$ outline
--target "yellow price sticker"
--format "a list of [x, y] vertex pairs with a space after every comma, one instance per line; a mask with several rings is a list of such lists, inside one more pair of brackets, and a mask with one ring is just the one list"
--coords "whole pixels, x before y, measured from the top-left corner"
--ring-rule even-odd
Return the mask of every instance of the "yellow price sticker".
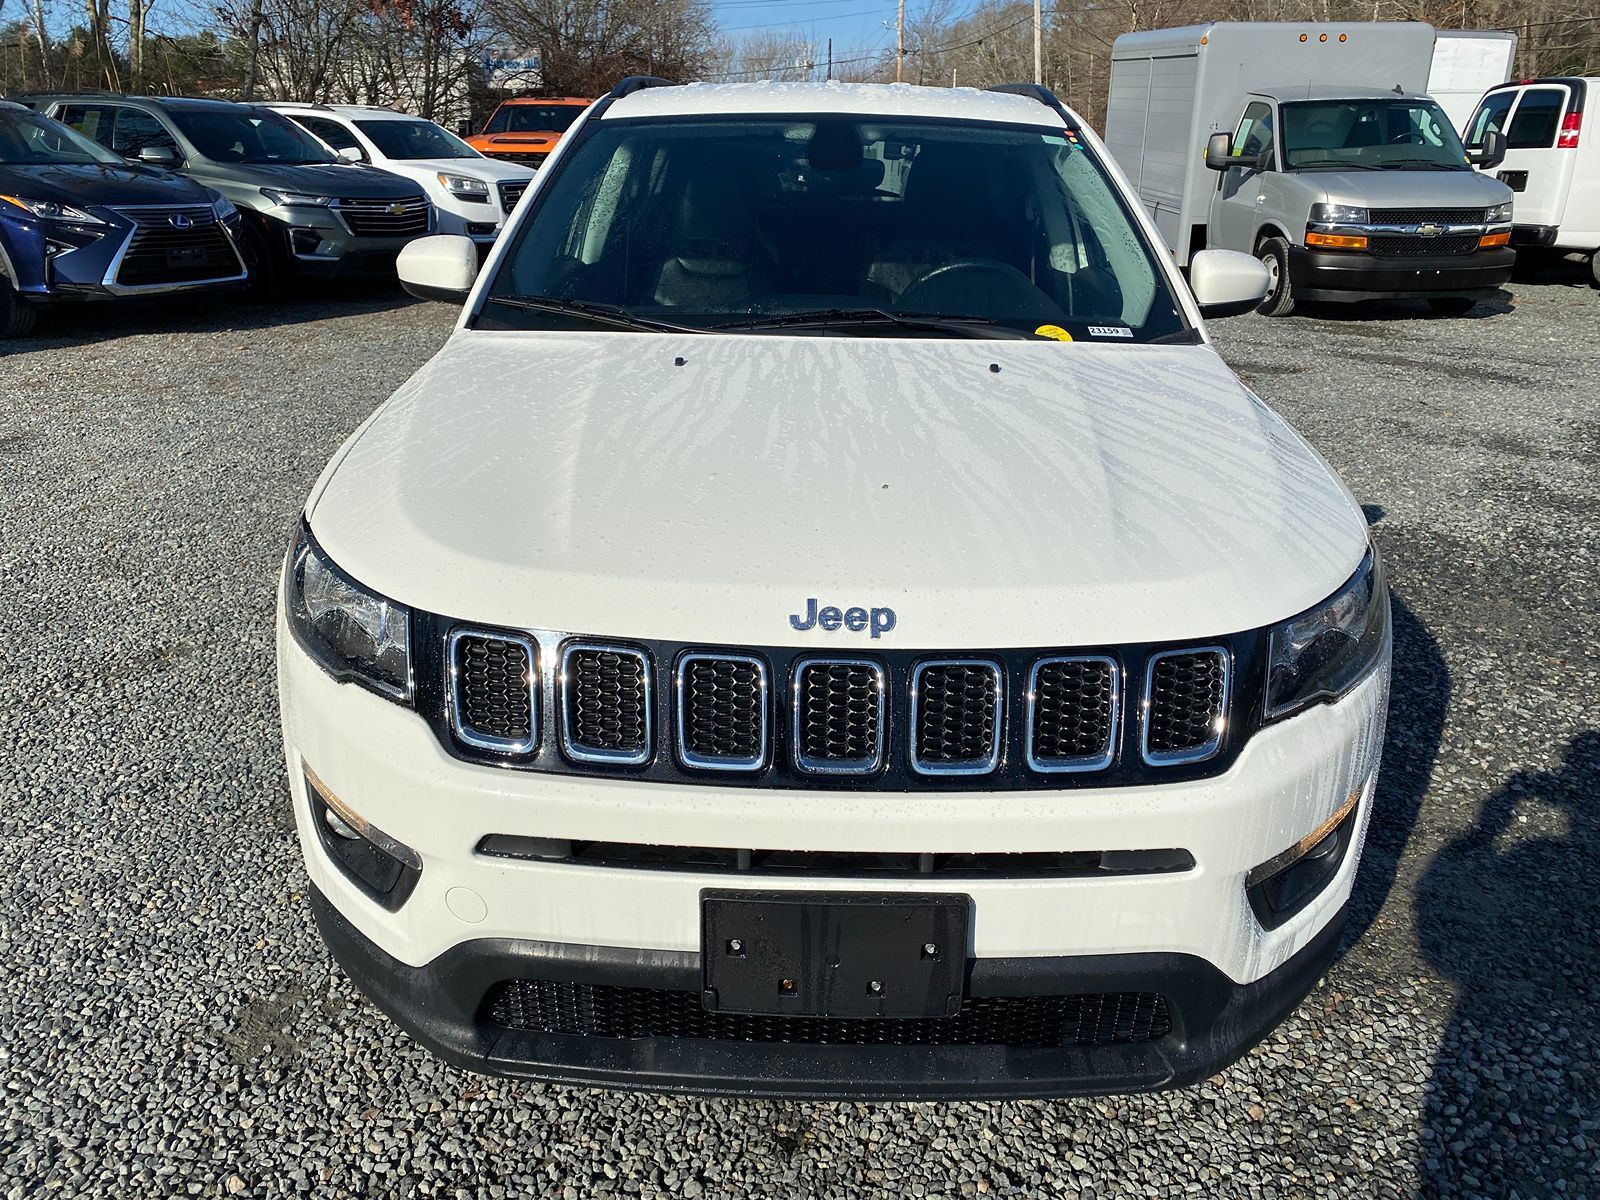
[[1045, 324], [1036, 328], [1034, 332], [1036, 336], [1053, 339], [1064, 342], [1070, 342], [1074, 340], [1071, 334], [1060, 326], [1052, 324]]

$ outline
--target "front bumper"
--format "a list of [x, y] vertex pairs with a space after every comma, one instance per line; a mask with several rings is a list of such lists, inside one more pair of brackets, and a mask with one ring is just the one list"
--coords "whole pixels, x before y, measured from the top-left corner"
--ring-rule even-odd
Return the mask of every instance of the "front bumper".
[[355, 276], [393, 276], [397, 254], [411, 241], [433, 230], [438, 215], [431, 213], [425, 231], [393, 237], [356, 235], [334, 211], [309, 206], [277, 207], [261, 211], [271, 235], [279, 238], [295, 273], [316, 278], [343, 278]]
[[1509, 279], [1515, 260], [1515, 251], [1505, 246], [1457, 256], [1383, 256], [1351, 251], [1317, 252], [1298, 246], [1290, 246], [1290, 277], [1296, 296], [1309, 301], [1356, 301], [1378, 299], [1456, 296], [1484, 298]]

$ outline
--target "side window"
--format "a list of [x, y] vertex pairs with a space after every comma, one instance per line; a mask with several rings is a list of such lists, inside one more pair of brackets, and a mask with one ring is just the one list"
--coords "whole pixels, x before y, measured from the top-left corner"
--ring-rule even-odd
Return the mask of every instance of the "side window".
[[1505, 133], [1508, 114], [1516, 97], [1515, 89], [1493, 92], [1483, 100], [1468, 125], [1468, 132], [1465, 141], [1468, 146], [1481, 146], [1485, 134], [1490, 131]]
[[291, 118], [326, 143], [336, 151], [351, 148], [361, 151], [363, 159], [367, 158], [367, 154], [353, 133], [341, 123], [327, 118], [293, 114]]
[[1270, 105], [1262, 102], [1253, 102], [1247, 106], [1234, 139], [1234, 155], [1252, 157], [1270, 153], [1274, 143], [1272, 111]]
[[116, 152], [127, 157], [136, 157], [145, 147], [159, 147], [168, 149], [181, 157], [177, 143], [157, 118], [149, 113], [131, 108], [116, 108], [115, 113], [115, 124], [111, 147]]
[[1530, 88], [1524, 92], [1511, 123], [1507, 143], [1509, 149], [1546, 148], [1554, 146], [1566, 97], [1564, 89], [1546, 88]]
[[110, 149], [112, 140], [113, 111], [106, 106], [75, 104], [64, 106], [54, 119]]

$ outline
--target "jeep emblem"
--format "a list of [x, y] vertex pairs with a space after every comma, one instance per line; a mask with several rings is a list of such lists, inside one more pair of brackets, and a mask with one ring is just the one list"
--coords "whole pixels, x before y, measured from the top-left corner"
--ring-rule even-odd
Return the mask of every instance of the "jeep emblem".
[[851, 632], [859, 632], [870, 629], [870, 636], [875, 640], [896, 627], [897, 619], [894, 609], [886, 607], [850, 607], [842, 610], [833, 606], [820, 607], [815, 597], [807, 599], [805, 614], [790, 614], [789, 621], [795, 631], [808, 631], [817, 627], [829, 633], [843, 628]]

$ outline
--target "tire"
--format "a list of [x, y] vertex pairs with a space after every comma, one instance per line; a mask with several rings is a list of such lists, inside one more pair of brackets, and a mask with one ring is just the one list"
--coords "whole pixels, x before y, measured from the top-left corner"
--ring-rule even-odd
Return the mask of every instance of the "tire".
[[14, 287], [4, 269], [0, 269], [0, 340], [25, 337], [34, 329], [37, 315], [37, 307], [23, 299]]
[[275, 300], [283, 293], [290, 272], [286, 252], [281, 245], [279, 232], [261, 220], [246, 215], [241, 231], [241, 238], [248, 275], [245, 291], [251, 298], [259, 300]]
[[1282, 317], [1291, 315], [1295, 311], [1296, 303], [1289, 272], [1289, 244], [1284, 238], [1270, 237], [1261, 241], [1257, 248], [1257, 256], [1268, 271], [1272, 279], [1271, 289], [1256, 310], [1267, 317]]
[[1429, 297], [1427, 303], [1434, 314], [1442, 316], [1462, 316], [1469, 312], [1477, 304], [1474, 299], [1466, 297]]
[[1590, 256], [1589, 265], [1592, 286], [1600, 289], [1600, 252], [1596, 252]]

